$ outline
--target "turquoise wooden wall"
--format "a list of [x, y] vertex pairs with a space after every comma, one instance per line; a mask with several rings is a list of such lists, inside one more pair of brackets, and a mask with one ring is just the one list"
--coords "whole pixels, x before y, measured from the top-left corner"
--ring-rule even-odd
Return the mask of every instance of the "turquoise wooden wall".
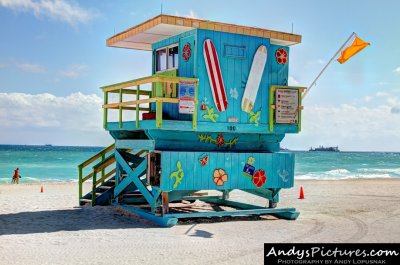
[[[179, 190], [204, 190], [245, 189], [257, 189], [251, 178], [242, 175], [243, 169], [249, 157], [253, 157], [255, 161], [253, 165], [256, 171], [261, 169], [265, 171], [267, 179], [266, 183], [261, 188], [288, 188], [293, 187], [294, 171], [294, 154], [281, 152], [273, 153], [239, 153], [217, 152], [175, 152], [163, 151], [161, 154], [161, 165], [162, 171], [160, 188], [164, 191]], [[228, 176], [228, 180], [221, 186], [217, 186], [213, 180], [213, 171], [220, 168], [225, 170]], [[178, 160], [181, 164], [184, 176], [179, 184], [174, 189], [175, 178], [170, 178], [171, 173], [177, 171], [177, 164]], [[207, 155], [209, 156], [208, 162], [204, 167], [200, 164], [199, 159]]]
[[[282, 47], [270, 43], [270, 39], [251, 36], [198, 29], [195, 29], [184, 33], [161, 41], [153, 44], [153, 74], [154, 72], [154, 55], [156, 49], [174, 44], [180, 44], [179, 50], [181, 53], [182, 47], [187, 41], [195, 43], [192, 46], [192, 55], [189, 62], [184, 62], [180, 53], [178, 75], [186, 77], [195, 77], [199, 78], [199, 95], [198, 93], [199, 104], [198, 121], [211, 122], [203, 117], [206, 112], [201, 110], [201, 103], [204, 102], [218, 114], [217, 122], [224, 123], [228, 122], [228, 118], [237, 118], [240, 124], [250, 124], [249, 119], [251, 115], [241, 110], [241, 102], [247, 80], [255, 52], [260, 45], [264, 45], [267, 47], [268, 55], [266, 64], [254, 107], [253, 112], [261, 111], [259, 123], [264, 124], [268, 124], [268, 107], [269, 87], [272, 85], [287, 85], [288, 79], [288, 62], [285, 64], [277, 64], [275, 54], [276, 50]], [[221, 113], [217, 111], [213, 99], [206, 69], [203, 53], [203, 44], [206, 39], [211, 39], [216, 47], [219, 59], [226, 92], [228, 100], [228, 106], [227, 110]], [[177, 105], [171, 104], [165, 104], [163, 109], [166, 117], [172, 119], [187, 120], [191, 119], [190, 115], [179, 115]], [[237, 92], [237, 98], [232, 97], [231, 93], [235, 88]], [[239, 50], [241, 54], [236, 54], [232, 51]], [[289, 52], [289, 47], [283, 47], [288, 52]]]
[[[270, 85], [280, 85], [287, 84], [288, 74], [288, 64], [283, 65], [276, 63], [275, 52], [281, 46], [271, 45], [269, 39], [257, 37], [199, 29], [197, 32], [198, 48], [197, 63], [197, 76], [200, 80], [199, 89], [199, 99], [200, 103], [204, 100], [208, 101], [208, 105], [216, 109], [212, 96], [204, 59], [202, 45], [206, 39], [211, 39], [216, 47], [219, 59], [226, 92], [228, 100], [228, 107], [226, 111], [219, 113], [218, 122], [228, 122], [228, 117], [234, 117], [238, 118], [239, 122], [245, 124], [249, 123], [249, 114], [241, 110], [241, 102], [254, 55], [260, 45], [266, 45], [268, 52], [267, 61], [254, 107], [253, 112], [261, 111], [259, 123], [264, 124], [268, 124], [268, 107], [269, 89]], [[243, 56], [234, 56], [227, 54], [226, 47], [229, 46], [244, 47]], [[238, 94], [237, 99], [233, 98], [230, 91], [236, 87]], [[200, 112], [198, 121], [210, 121], [202, 117], [205, 112]], [[288, 47], [284, 48], [288, 51]]]
[[[200, 132], [196, 133], [185, 131], [179, 131], [180, 127], [176, 127], [175, 131], [169, 130], [148, 130], [146, 134], [152, 139], [154, 139], [154, 150], [182, 150], [208, 151], [231, 152], [240, 152], [250, 150], [254, 152], [279, 152], [279, 142], [283, 139], [284, 135], [282, 134], [269, 134], [247, 133], [213, 133], [209, 132], [205, 133]], [[220, 145], [213, 141], [222, 135], [224, 138], [224, 144]], [[212, 140], [206, 138], [210, 137]], [[233, 144], [229, 144], [230, 141]]]

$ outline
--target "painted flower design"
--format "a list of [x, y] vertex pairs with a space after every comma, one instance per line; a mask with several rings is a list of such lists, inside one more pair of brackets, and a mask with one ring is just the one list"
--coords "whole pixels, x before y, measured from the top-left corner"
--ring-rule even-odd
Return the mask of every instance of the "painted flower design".
[[230, 95], [233, 99], [237, 99], [238, 97], [238, 92], [236, 88], [231, 88], [230, 91]]
[[220, 186], [224, 185], [224, 183], [228, 181], [228, 176], [225, 170], [221, 169], [215, 169], [213, 175], [213, 179], [214, 183], [218, 186]]
[[218, 145], [218, 147], [224, 146], [225, 142], [224, 140], [224, 136], [222, 134], [218, 135], [218, 136], [216, 140], [216, 144]]
[[185, 61], [188, 61], [190, 59], [191, 55], [191, 47], [190, 43], [186, 43], [184, 47], [183, 46], [182, 56]]
[[278, 64], [285, 64], [287, 63], [287, 59], [288, 55], [286, 50], [283, 48], [279, 48], [276, 52], [276, 60]]
[[256, 187], [260, 187], [264, 184], [266, 183], [267, 178], [265, 174], [265, 171], [263, 170], [259, 170], [255, 172], [253, 176], [253, 182]]
[[209, 156], [207, 155], [205, 155], [199, 159], [199, 161], [202, 167], [203, 165], [203, 167], [208, 163], [209, 159]]

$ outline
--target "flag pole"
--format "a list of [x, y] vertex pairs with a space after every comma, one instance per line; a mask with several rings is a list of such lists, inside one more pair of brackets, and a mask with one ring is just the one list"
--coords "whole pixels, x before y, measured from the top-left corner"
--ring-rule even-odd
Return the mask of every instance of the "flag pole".
[[343, 49], [347, 44], [356, 34], [357, 33], [353, 32], [339, 49], [330, 60], [323, 68], [320, 73], [319, 73], [315, 79], [311, 84], [304, 92], [302, 96], [302, 100], [306, 96], [311, 88], [315, 85], [317, 81], [327, 68], [333, 61]]

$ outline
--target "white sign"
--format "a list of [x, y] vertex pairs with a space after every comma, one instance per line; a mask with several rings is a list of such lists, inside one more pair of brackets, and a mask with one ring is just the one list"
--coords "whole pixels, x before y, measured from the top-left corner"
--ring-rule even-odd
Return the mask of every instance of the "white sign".
[[193, 114], [195, 109], [195, 105], [194, 101], [190, 100], [180, 100], [179, 103], [179, 113], [184, 114]]
[[179, 84], [179, 113], [184, 114], [193, 114], [195, 110], [195, 87], [196, 83], [194, 82], [190, 82], [180, 81]]
[[298, 124], [299, 100], [299, 90], [295, 89], [276, 89], [275, 96], [275, 107], [276, 105], [275, 114], [275, 122], [281, 124]]

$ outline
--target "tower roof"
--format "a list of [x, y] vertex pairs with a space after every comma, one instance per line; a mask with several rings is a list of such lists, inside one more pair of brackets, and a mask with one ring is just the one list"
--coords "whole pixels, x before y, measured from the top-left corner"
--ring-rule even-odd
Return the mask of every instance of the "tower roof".
[[151, 50], [151, 45], [156, 42], [185, 32], [196, 28], [212, 30], [223, 32], [240, 34], [267, 38], [271, 38], [271, 43], [286, 46], [293, 45], [301, 42], [301, 35], [282, 32], [254, 27], [242, 26], [218, 22], [197, 19], [167, 15], [162, 15], [157, 16], [142, 23], [117, 34], [107, 39], [107, 46], [143, 50]]

